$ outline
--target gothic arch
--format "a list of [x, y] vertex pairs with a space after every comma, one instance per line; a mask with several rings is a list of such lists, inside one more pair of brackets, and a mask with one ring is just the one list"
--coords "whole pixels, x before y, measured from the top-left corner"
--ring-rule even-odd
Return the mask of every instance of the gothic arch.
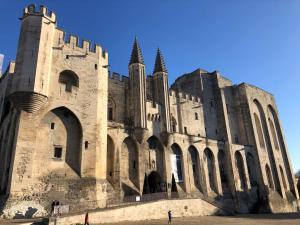
[[158, 172], [161, 177], [164, 177], [165, 173], [164, 168], [165, 168], [164, 155], [164, 150], [163, 146], [160, 141], [156, 136], [152, 136], [147, 139], [149, 153], [148, 156], [148, 162], [149, 168], [147, 169]]
[[222, 187], [223, 192], [228, 192], [229, 190], [229, 184], [227, 176], [228, 172], [226, 161], [227, 161], [225, 152], [221, 149], [220, 149], [218, 153], [218, 160], [220, 175]]
[[239, 176], [240, 188], [245, 191], [247, 188], [247, 183], [245, 174], [244, 161], [242, 156], [240, 152], [238, 151], [236, 151], [235, 154], [235, 161]]
[[138, 150], [136, 142], [130, 137], [126, 137], [128, 138], [125, 138], [122, 144], [121, 163], [121, 176], [123, 181], [128, 181], [133, 184], [137, 187], [139, 186], [139, 163]]
[[176, 182], [184, 182], [184, 171], [183, 158], [182, 151], [178, 144], [175, 143], [171, 145], [171, 160], [172, 172], [174, 176]]
[[275, 128], [277, 136], [277, 139], [279, 143], [279, 146], [283, 160], [284, 164], [283, 166], [284, 166], [286, 173], [288, 182], [287, 183], [292, 191], [295, 193], [294, 186], [294, 181], [293, 174], [292, 174], [290, 166], [286, 149], [282, 132], [281, 133], [281, 129], [278, 117], [276, 112], [272, 106], [270, 105], [268, 105], [268, 110], [272, 120], [274, 121]]
[[195, 146], [191, 145], [188, 149], [188, 162], [190, 162], [189, 168], [190, 168], [189, 173], [191, 185], [201, 191], [201, 183], [200, 174], [199, 155], [197, 150]]
[[217, 194], [217, 184], [216, 175], [215, 162], [215, 158], [213, 152], [208, 148], [207, 147], [204, 151], [204, 161], [206, 164], [206, 166], [208, 177], [209, 186], [211, 190], [216, 192]]
[[[80, 121], [76, 115], [69, 109], [63, 106], [51, 110], [44, 115], [39, 126], [39, 131], [37, 137], [37, 147], [36, 151], [40, 154], [48, 155], [49, 159], [53, 159], [63, 161], [80, 176], [81, 172], [82, 136], [83, 133], [82, 128]], [[45, 137], [49, 138], [46, 141], [45, 138]], [[41, 142], [40, 140], [44, 140]]]
[[276, 191], [281, 194], [281, 188], [279, 178], [279, 172], [276, 167], [276, 161], [271, 143], [270, 137], [270, 133], [268, 129], [266, 117], [263, 109], [260, 103], [257, 99], [254, 99], [253, 101], [260, 115], [260, 118], [262, 123], [263, 133], [265, 138], [265, 142], [270, 163], [271, 174], [274, 174], [274, 183]]

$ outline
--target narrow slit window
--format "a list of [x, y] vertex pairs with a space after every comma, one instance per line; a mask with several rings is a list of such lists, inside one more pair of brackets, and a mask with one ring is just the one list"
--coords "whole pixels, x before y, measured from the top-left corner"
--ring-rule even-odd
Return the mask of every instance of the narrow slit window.
[[54, 130], [55, 126], [55, 123], [51, 123], [51, 130]]
[[89, 145], [89, 142], [87, 141], [85, 141], [85, 149], [88, 149]]

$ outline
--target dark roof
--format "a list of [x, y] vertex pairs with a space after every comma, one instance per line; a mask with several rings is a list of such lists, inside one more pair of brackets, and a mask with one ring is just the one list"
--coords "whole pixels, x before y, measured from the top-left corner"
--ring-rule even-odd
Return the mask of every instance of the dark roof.
[[164, 60], [159, 48], [158, 48], [156, 57], [154, 69], [153, 73], [159, 72], [163, 72], [167, 73], [167, 71]]
[[130, 61], [129, 65], [133, 64], [134, 63], [139, 63], [144, 64], [144, 61], [142, 55], [141, 50], [138, 43], [137, 38], [135, 38], [132, 50]]

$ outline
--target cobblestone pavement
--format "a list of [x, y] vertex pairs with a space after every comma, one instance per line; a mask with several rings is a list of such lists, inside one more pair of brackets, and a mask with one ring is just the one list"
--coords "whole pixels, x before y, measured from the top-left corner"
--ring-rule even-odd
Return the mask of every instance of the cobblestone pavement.
[[[255, 215], [245, 215], [229, 217], [225, 216], [214, 216], [196, 217], [174, 218], [172, 225], [300, 225], [300, 213], [295, 213], [291, 214], [277, 214]], [[167, 220], [156, 220], [146, 221], [132, 222], [116, 223], [104, 224], [107, 225], [168, 225]]]

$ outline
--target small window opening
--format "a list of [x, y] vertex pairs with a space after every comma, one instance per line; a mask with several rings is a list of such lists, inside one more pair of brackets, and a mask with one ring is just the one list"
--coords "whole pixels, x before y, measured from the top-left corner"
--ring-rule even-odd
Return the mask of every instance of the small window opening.
[[66, 59], [69, 59], [69, 55], [66, 55]]
[[184, 133], [187, 134], [187, 127], [184, 127]]
[[57, 146], [55, 147], [54, 148], [54, 158], [56, 158], [61, 159], [62, 157], [62, 147]]
[[199, 113], [195, 112], [195, 120], [198, 120], [198, 114]]
[[109, 174], [109, 176], [112, 176], [112, 171], [110, 171]]
[[53, 131], [55, 127], [55, 123], [51, 123], [51, 128]]
[[89, 142], [87, 141], [85, 141], [85, 149], [88, 149], [89, 145]]
[[95, 65], [95, 70], [99, 69], [98, 68], [98, 65], [96, 63]]
[[213, 107], [214, 107], [214, 103], [213, 100], [210, 100], [210, 106]]

